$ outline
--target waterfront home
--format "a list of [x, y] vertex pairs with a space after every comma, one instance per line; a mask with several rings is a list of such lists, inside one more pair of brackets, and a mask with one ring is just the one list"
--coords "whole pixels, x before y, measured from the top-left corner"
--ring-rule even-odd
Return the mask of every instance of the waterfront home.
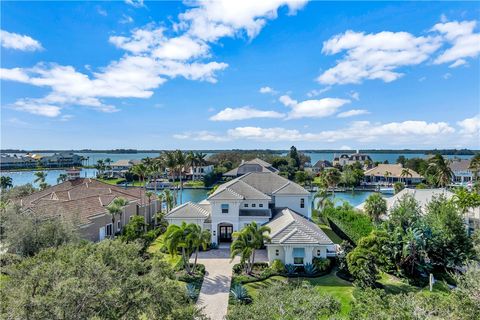
[[324, 170], [324, 169], [333, 167], [331, 162], [327, 160], [319, 160], [311, 167], [309, 167], [305, 168], [305, 171], [309, 171], [315, 174], [317, 174]]
[[460, 159], [456, 158], [449, 161], [449, 166], [453, 173], [452, 182], [453, 184], [458, 185], [465, 186], [470, 184], [473, 180], [474, 175], [470, 167], [471, 159]]
[[190, 166], [186, 171], [186, 176], [187, 180], [202, 180], [204, 176], [214, 171], [214, 164], [208, 162], [202, 165], [192, 166]]
[[120, 159], [110, 164], [111, 171], [111, 175], [117, 177], [125, 177], [125, 173], [126, 173], [135, 165], [141, 163], [141, 160], [136, 160]]
[[70, 152], [66, 152], [62, 153], [56, 153], [52, 155], [48, 156], [44, 156], [37, 154], [32, 154], [28, 153], [24, 155], [14, 155], [2, 154], [0, 158], [0, 168], [5, 170], [12, 169], [20, 169], [42, 167], [48, 168], [81, 166], [82, 164], [83, 157]]
[[221, 185], [205, 200], [199, 203], [188, 202], [175, 208], [165, 216], [166, 220], [171, 224], [194, 223], [211, 232], [212, 243], [232, 242], [232, 233], [241, 229], [252, 222], [269, 226], [273, 230], [270, 234], [271, 242], [267, 244], [269, 260], [279, 259], [283, 262], [289, 264], [303, 264], [312, 262], [312, 257], [325, 257], [333, 252], [335, 248], [334, 244], [323, 231], [310, 221], [311, 215], [311, 194], [301, 186], [273, 172], [249, 172]]
[[41, 166], [50, 168], [55, 167], [69, 167], [80, 166], [82, 165], [83, 157], [78, 155], [71, 152], [62, 152], [58, 153], [48, 156], [43, 156], [40, 160]]
[[333, 164], [333, 166], [340, 166], [342, 167], [346, 165], [352, 165], [358, 162], [359, 163], [364, 167], [369, 164], [373, 162], [370, 156], [369, 155], [360, 153], [357, 151], [356, 153], [350, 154], [341, 154], [340, 156], [334, 155]]
[[2, 154], [0, 157], [0, 169], [6, 170], [13, 169], [17, 169], [34, 168], [38, 166], [38, 164], [37, 160], [24, 156], [10, 155], [6, 154]]
[[364, 184], [371, 185], [379, 185], [392, 184], [396, 182], [402, 182], [406, 185], [414, 185], [422, 182], [423, 178], [420, 174], [411, 169], [405, 168], [400, 164], [380, 164], [375, 167], [364, 172]]
[[[428, 204], [434, 198], [442, 196], [449, 200], [454, 197], [454, 193], [446, 189], [441, 188], [433, 189], [419, 189], [405, 188], [393, 196], [385, 199], [387, 204], [387, 216], [382, 217], [383, 219], [387, 219], [389, 213], [399, 202], [403, 197], [407, 195], [411, 195], [418, 203], [422, 212], [425, 212]], [[469, 210], [465, 216], [465, 223], [471, 231], [480, 227], [480, 206]], [[365, 205], [365, 201], [356, 207], [358, 210], [363, 210]]]
[[247, 173], [252, 172], [266, 172], [276, 173], [280, 172], [269, 163], [260, 159], [256, 158], [248, 161], [242, 161], [238, 167], [231, 170], [223, 174], [224, 177], [238, 177]]
[[[67, 181], [32, 194], [20, 199], [18, 203], [26, 214], [36, 214], [40, 217], [59, 216], [74, 223], [81, 237], [91, 241], [98, 241], [111, 236], [121, 231], [123, 227], [133, 215], [140, 215], [144, 217], [147, 223], [151, 222], [160, 204], [156, 199], [147, 199], [143, 188], [130, 188], [126, 189], [104, 183], [94, 179], [84, 178], [76, 178], [73, 173]], [[112, 218], [106, 208], [116, 198], [125, 198], [129, 204], [123, 208], [123, 215], [115, 217], [115, 225], [112, 224]]]

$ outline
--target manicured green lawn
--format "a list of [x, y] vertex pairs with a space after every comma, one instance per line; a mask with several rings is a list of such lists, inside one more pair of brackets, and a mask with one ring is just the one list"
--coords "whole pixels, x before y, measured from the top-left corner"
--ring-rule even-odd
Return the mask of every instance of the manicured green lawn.
[[[117, 184], [125, 181], [126, 180], [122, 178], [108, 179], [104, 179], [98, 178], [96, 179], [100, 181], [111, 185], [117, 185]], [[133, 186], [139, 187], [143, 187], [145, 185], [140, 181], [134, 181], [133, 183]], [[132, 185], [129, 181], [128, 185]]]
[[[341, 315], [347, 315], [351, 308], [350, 306], [350, 302], [353, 298], [353, 292], [354, 288], [351, 283], [337, 277], [334, 272], [328, 274], [328, 275], [316, 278], [298, 278], [298, 281], [308, 281], [318, 292], [330, 294], [341, 303]], [[258, 295], [258, 291], [277, 282], [286, 282], [288, 279], [282, 276], [275, 276], [260, 282], [250, 283], [244, 285], [247, 290], [253, 299], [254, 300]], [[296, 279], [292, 280], [296, 282]]]

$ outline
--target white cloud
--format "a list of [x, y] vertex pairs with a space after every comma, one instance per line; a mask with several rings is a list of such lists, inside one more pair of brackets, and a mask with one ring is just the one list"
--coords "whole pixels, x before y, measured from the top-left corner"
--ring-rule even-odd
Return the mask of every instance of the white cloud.
[[331, 86], [328, 86], [321, 89], [314, 89], [309, 91], [306, 95], [310, 98], [318, 96], [330, 90], [331, 88]]
[[123, 24], [127, 24], [135, 22], [134, 21], [134, 19], [132, 17], [125, 14], [123, 14], [121, 20], [120, 18], [119, 23]]
[[480, 143], [480, 114], [477, 115], [471, 118], [468, 118], [458, 122], [457, 123], [461, 128], [461, 133], [467, 135], [476, 136], [477, 140], [477, 143]]
[[145, 7], [144, 0], [125, 0], [125, 3], [132, 6], [136, 8]]
[[444, 74], [443, 75], [442, 77], [446, 80], [447, 80], [452, 77], [452, 74], [448, 72]]
[[446, 43], [453, 45], [438, 56], [433, 63], [438, 64], [453, 62], [449, 67], [456, 67], [466, 63], [465, 58], [474, 58], [480, 54], [480, 33], [473, 33], [477, 23], [476, 21], [465, 21], [461, 22], [456, 21], [439, 23], [434, 26], [431, 30], [441, 33]]
[[352, 150], [352, 148], [350, 146], [344, 145], [340, 147], [340, 150]]
[[394, 32], [384, 31], [373, 34], [366, 34], [362, 32], [355, 32], [350, 30], [342, 34], [337, 35], [324, 42], [322, 50], [323, 53], [329, 55], [337, 54], [346, 51], [345, 56], [338, 62], [336, 66], [327, 70], [318, 77], [317, 81], [323, 84], [331, 85], [336, 84], [359, 83], [366, 79], [379, 79], [385, 82], [391, 82], [399, 78], [404, 75], [396, 70], [400, 67], [419, 64], [427, 60], [431, 54], [437, 50], [441, 44], [440, 38], [431, 36], [423, 37], [416, 37], [409, 33], [405, 32]]
[[278, 92], [276, 91], [272, 88], [268, 86], [264, 86], [259, 89], [259, 92], [263, 94], [275, 94]]
[[362, 109], [353, 109], [351, 110], [339, 113], [337, 116], [337, 117], [342, 118], [350, 117], [360, 115], [369, 114], [370, 112], [366, 110]]
[[[244, 32], [251, 38], [257, 35], [267, 20], [276, 18], [278, 7], [287, 6], [292, 14], [304, 5], [305, 1], [288, 0], [278, 1], [224, 1], [213, 1], [191, 2], [187, 3], [190, 7], [186, 12], [178, 16], [179, 22], [174, 24], [173, 30], [167, 30], [152, 23], [142, 28], [133, 29], [129, 35], [114, 35], [109, 38], [110, 43], [127, 52], [123, 57], [95, 71], [91, 70], [91, 75], [82, 73], [71, 66], [62, 66], [55, 64], [40, 64], [32, 68], [24, 68], [2, 69], [1, 79], [20, 82], [52, 89], [46, 97], [38, 99], [20, 99], [16, 109], [47, 116], [58, 116], [65, 105], [79, 105], [93, 108], [105, 112], [118, 111], [115, 107], [105, 103], [102, 99], [109, 98], [150, 98], [154, 90], [170, 79], [181, 77], [191, 80], [205, 81], [216, 83], [216, 74], [229, 66], [224, 62], [206, 61], [210, 56], [210, 45], [225, 36], [234, 37]], [[127, 0], [126, 3], [135, 7], [146, 6], [142, 1]], [[24, 105], [27, 100], [29, 108]]]
[[185, 139], [200, 140], [215, 141], [251, 140], [264, 142], [275, 141], [287, 141], [291, 142], [302, 141], [332, 143], [340, 141], [369, 142], [380, 142], [385, 145], [403, 145], [406, 143], [411, 143], [415, 145], [422, 144], [430, 144], [440, 142], [444, 142], [446, 137], [450, 137], [456, 131], [445, 122], [429, 123], [422, 121], [414, 121], [394, 122], [382, 124], [380, 123], [372, 123], [368, 121], [359, 121], [354, 123], [347, 127], [334, 130], [329, 130], [317, 132], [301, 132], [296, 129], [289, 129], [278, 127], [270, 128], [254, 127], [250, 126], [244, 127], [238, 127], [230, 129], [225, 134], [198, 132], [192, 132], [174, 135], [176, 139]]
[[353, 99], [358, 101], [360, 99], [360, 95], [359, 93], [355, 91], [351, 91], [348, 95]]
[[1, 46], [5, 48], [23, 51], [32, 51], [41, 50], [42, 46], [40, 42], [28, 36], [9, 32], [4, 30], [0, 30], [0, 38]]
[[418, 81], [421, 82], [425, 81], [427, 78], [426, 76], [423, 76], [419, 78]]
[[267, 111], [255, 109], [248, 106], [244, 107], [236, 108], [226, 108], [218, 113], [211, 117], [210, 116], [210, 120], [215, 121], [229, 121], [242, 120], [256, 118], [282, 118], [286, 115], [275, 111]]
[[467, 63], [466, 60], [463, 59], [459, 59], [455, 61], [455, 62], [450, 65], [449, 64], [449, 68], [455, 68], [466, 64]]
[[101, 15], [102, 16], [107, 16], [108, 14], [106, 10], [99, 6], [97, 6], [97, 13]]
[[317, 100], [307, 100], [299, 102], [290, 98], [289, 96], [285, 95], [278, 99], [286, 106], [292, 108], [288, 115], [287, 119], [295, 119], [307, 117], [320, 118], [329, 116], [337, 112], [340, 107], [350, 102], [350, 100], [335, 98], [325, 98]]

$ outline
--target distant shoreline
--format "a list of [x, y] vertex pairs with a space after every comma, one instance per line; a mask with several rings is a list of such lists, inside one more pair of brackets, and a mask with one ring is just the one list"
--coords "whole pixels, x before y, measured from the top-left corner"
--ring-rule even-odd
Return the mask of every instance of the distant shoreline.
[[[480, 150], [468, 149], [359, 149], [360, 153], [379, 154], [397, 153], [400, 154], [432, 154], [439, 153], [443, 155], [473, 155], [476, 153], [480, 152]], [[82, 149], [76, 150], [51, 150], [47, 149], [43, 150], [37, 149], [32, 150], [10, 149], [1, 149], [0, 153], [49, 153], [62, 152], [85, 153], [96, 153], [119, 154], [155, 153], [160, 153], [169, 150], [145, 150], [123, 149], [97, 150]], [[289, 152], [289, 150], [256, 149], [247, 149], [243, 150], [239, 149], [223, 149], [221, 150], [187, 150], [190, 151], [208, 153], [231, 152], [260, 153], [259, 152], [265, 153], [278, 154]], [[307, 153], [353, 153], [357, 150], [314, 149], [309, 149], [305, 150], [298, 150]]]

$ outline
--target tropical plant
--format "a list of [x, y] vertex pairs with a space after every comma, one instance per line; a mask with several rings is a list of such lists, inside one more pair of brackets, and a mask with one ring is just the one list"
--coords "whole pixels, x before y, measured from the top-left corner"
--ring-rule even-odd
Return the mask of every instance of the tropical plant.
[[380, 220], [381, 215], [385, 215], [387, 211], [387, 203], [385, 199], [378, 193], [373, 193], [367, 198], [365, 202], [364, 209], [365, 213], [371, 218], [373, 222], [377, 223], [381, 221]]
[[169, 189], [165, 189], [162, 194], [163, 196], [163, 200], [165, 201], [166, 207], [166, 212], [168, 213], [174, 207], [175, 203], [174, 197]]
[[408, 168], [403, 168], [400, 175], [401, 178], [405, 178], [404, 179], [405, 184], [408, 184], [406, 183], [407, 181], [407, 177], [412, 177], [412, 174]]
[[255, 262], [255, 250], [262, 248], [265, 242], [269, 240], [268, 232], [270, 232], [270, 228], [266, 226], [260, 226], [254, 221], [253, 221], [241, 230], [233, 233], [234, 240], [231, 246], [231, 255], [232, 259], [238, 254], [242, 255], [241, 256], [242, 263], [245, 263], [246, 269], [246, 273], [251, 273], [253, 266]]
[[322, 216], [332, 221], [349, 239], [355, 243], [361, 238], [369, 234], [373, 228], [372, 220], [366, 215], [356, 211], [355, 209], [348, 205], [344, 205], [336, 207], [327, 206], [322, 213]]
[[111, 236], [113, 239], [114, 235], [113, 229], [115, 228], [115, 218], [118, 214], [119, 216], [120, 221], [122, 221], [123, 208], [128, 204], [127, 200], [123, 198], [116, 198], [107, 206], [107, 210], [110, 215], [111, 215], [112, 227], [112, 232]]
[[339, 170], [335, 168], [331, 168], [327, 170], [325, 170], [325, 180], [329, 188], [333, 188], [333, 193], [334, 195], [334, 190], [337, 186], [340, 181], [341, 177], [341, 174]]
[[132, 216], [128, 223], [123, 227], [123, 231], [121, 237], [122, 240], [127, 242], [131, 242], [136, 240], [142, 238], [145, 233], [145, 232], [147, 225], [145, 221], [144, 217], [137, 215], [136, 216]]
[[454, 195], [452, 199], [453, 202], [461, 211], [464, 215], [469, 209], [475, 208], [480, 206], [480, 194], [479, 194], [475, 192], [470, 192], [465, 188], [457, 188]]
[[453, 176], [453, 172], [449, 166], [448, 160], [447, 160], [440, 154], [435, 154], [429, 161], [427, 172], [430, 176], [431, 175], [435, 184], [440, 187], [446, 187], [451, 181]]
[[403, 190], [405, 188], [405, 184], [401, 182], [395, 182], [393, 186], [394, 186], [394, 193], [396, 194]]
[[104, 162], [104, 160], [100, 159], [98, 159], [96, 164], [95, 167], [99, 173], [99, 175], [102, 175], [104, 172], [106, 168], [106, 166]]
[[270, 267], [274, 273], [281, 274], [285, 272], [285, 267], [284, 263], [280, 260], [279, 259], [275, 259]]
[[0, 179], [0, 186], [2, 190], [5, 190], [13, 187], [13, 181], [11, 177], [7, 176], [1, 176]]
[[57, 183], [61, 183], [67, 181], [68, 177], [67, 174], [63, 173], [62, 174], [61, 173], [57, 179]]
[[297, 268], [295, 265], [291, 264], [286, 264], [285, 267], [285, 269], [288, 275], [292, 275], [296, 272]]
[[186, 286], [187, 296], [188, 296], [190, 300], [194, 301], [197, 299], [198, 295], [198, 291], [195, 285], [196, 284], [191, 283], [187, 283]]
[[51, 186], [49, 184], [45, 182], [41, 182], [40, 184], [39, 182], [39, 188], [42, 190], [44, 190], [48, 188], [49, 187]]
[[328, 199], [329, 195], [327, 189], [323, 188], [319, 188], [317, 192], [313, 195], [314, 203], [316, 203], [316, 209], [320, 211], [322, 211], [324, 208], [326, 204], [326, 200]]
[[192, 231], [195, 232], [193, 225], [196, 226], [195, 224], [187, 224], [186, 222], [182, 222], [181, 226], [172, 224], [168, 226], [167, 230], [165, 234], [165, 245], [169, 253], [173, 255], [176, 255], [178, 251], [181, 251], [182, 262], [186, 272], [190, 275], [194, 273], [189, 262], [189, 258], [194, 249], [194, 241], [195, 236], [191, 235]]
[[194, 251], [195, 255], [192, 272], [195, 272], [197, 264], [198, 253], [201, 246], [203, 250], [206, 250], [211, 240], [211, 234], [209, 230], [203, 230], [199, 225], [195, 224], [188, 224], [188, 230], [187, 241], [190, 243], [191, 247]]
[[45, 183], [46, 177], [47, 177], [47, 173], [43, 171], [38, 171], [34, 173], [35, 179], [34, 178], [34, 183], [38, 183], [39, 185], [43, 183]]
[[317, 268], [314, 264], [310, 263], [306, 263], [304, 266], [304, 270], [307, 275], [312, 275], [316, 273], [317, 272]]
[[480, 153], [476, 153], [472, 159], [471, 160], [469, 168], [472, 172], [474, 175], [474, 179], [477, 180], [479, 176], [480, 168]]
[[238, 301], [243, 303], [250, 302], [251, 300], [249, 296], [247, 291], [241, 284], [237, 283], [232, 287], [230, 291], [232, 296]]
[[320, 258], [314, 257], [316, 258], [313, 258], [312, 262], [319, 272], [327, 271], [331, 264], [331, 260], [329, 259], [324, 258]]

